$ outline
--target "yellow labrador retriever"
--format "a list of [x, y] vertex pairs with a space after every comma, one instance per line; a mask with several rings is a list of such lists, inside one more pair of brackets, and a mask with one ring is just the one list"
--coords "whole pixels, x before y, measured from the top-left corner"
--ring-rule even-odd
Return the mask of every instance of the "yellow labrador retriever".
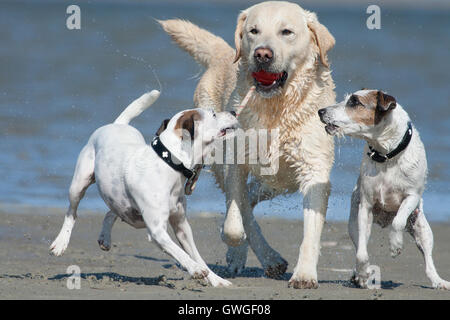
[[240, 115], [239, 120], [242, 128], [271, 129], [277, 128], [279, 133], [279, 151], [272, 155], [279, 164], [279, 170], [274, 175], [262, 175], [260, 164], [229, 165], [215, 166], [215, 177], [226, 194], [227, 214], [223, 229], [223, 239], [229, 246], [227, 260], [230, 272], [237, 273], [244, 269], [249, 244], [261, 263], [267, 276], [276, 278], [284, 274], [288, 264], [265, 240], [252, 212], [257, 203], [279, 195], [298, 191], [303, 194], [304, 232], [297, 265], [289, 282], [293, 288], [318, 288], [317, 265], [320, 248], [320, 237], [325, 219], [330, 189], [329, 176], [334, 159], [334, 139], [325, 133], [317, 113], [319, 109], [335, 103], [334, 85], [330, 72], [327, 52], [334, 46], [335, 40], [326, 27], [320, 24], [315, 14], [293, 3], [268, 1], [253, 6], [239, 13], [235, 35], [235, 51], [224, 40], [186, 21], [180, 20], [160, 21], [161, 25], [177, 44], [187, 51], [206, 69], [195, 91], [194, 100], [196, 107], [213, 106], [218, 110], [233, 110], [253, 85], [257, 89]]

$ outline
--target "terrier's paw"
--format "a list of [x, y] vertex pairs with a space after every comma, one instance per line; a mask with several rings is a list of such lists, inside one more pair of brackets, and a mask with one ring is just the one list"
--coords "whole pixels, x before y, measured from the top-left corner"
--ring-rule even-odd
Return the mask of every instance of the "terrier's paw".
[[402, 248], [395, 247], [391, 247], [390, 252], [392, 258], [396, 258], [398, 256], [402, 253]]
[[231, 282], [220, 277], [212, 272], [211, 271], [207, 277], [208, 282], [214, 287], [228, 287], [232, 285], [232, 283]]
[[350, 280], [351, 283], [355, 285], [355, 286], [363, 289], [367, 289], [368, 287], [368, 277], [360, 275], [357, 275], [355, 272]]
[[64, 239], [61, 239], [59, 236], [51, 245], [49, 248], [51, 254], [55, 256], [61, 256], [65, 251], [67, 249], [68, 243], [69, 242]]
[[390, 248], [391, 256], [394, 258], [401, 254], [403, 246], [403, 235], [402, 231], [397, 231], [393, 230], [390, 234]]
[[450, 290], [450, 282], [443, 280], [442, 281], [435, 283], [433, 283], [433, 287], [437, 289], [444, 290]]
[[103, 239], [98, 239], [98, 241], [97, 241], [101, 250], [108, 251], [109, 251], [111, 247], [110, 243]]
[[209, 273], [209, 270], [201, 267], [197, 268], [196, 269], [196, 270], [191, 273], [191, 277], [194, 279], [203, 279], [207, 277]]

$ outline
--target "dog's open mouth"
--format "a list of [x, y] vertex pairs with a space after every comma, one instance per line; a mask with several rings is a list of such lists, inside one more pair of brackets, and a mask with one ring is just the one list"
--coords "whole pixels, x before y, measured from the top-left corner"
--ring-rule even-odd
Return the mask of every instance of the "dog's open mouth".
[[252, 77], [254, 78], [257, 89], [264, 91], [270, 91], [279, 87], [283, 86], [288, 76], [287, 72], [284, 71], [279, 73], [272, 73], [262, 70], [256, 72], [252, 72]]
[[334, 124], [328, 123], [327, 123], [325, 127], [326, 132], [330, 135], [335, 135], [337, 132], [339, 128], [340, 127]]
[[218, 135], [219, 138], [224, 137], [233, 133], [234, 133], [237, 128], [238, 127], [233, 126], [231, 127], [227, 127], [221, 130], [220, 131]]

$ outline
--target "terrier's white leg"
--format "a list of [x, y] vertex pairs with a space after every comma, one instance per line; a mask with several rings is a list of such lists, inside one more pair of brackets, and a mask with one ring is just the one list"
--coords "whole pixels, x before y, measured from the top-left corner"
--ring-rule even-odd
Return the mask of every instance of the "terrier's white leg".
[[103, 219], [102, 229], [98, 239], [98, 243], [101, 249], [105, 251], [109, 251], [111, 247], [111, 234], [112, 228], [114, 224], [118, 217], [113, 211], [109, 211], [105, 216], [104, 221]]
[[425, 262], [426, 274], [432, 283], [432, 287], [440, 289], [450, 290], [450, 282], [443, 280], [438, 274], [434, 265], [432, 256], [433, 242], [433, 234], [431, 229], [427, 221], [423, 212], [423, 206], [421, 200], [420, 207], [412, 215], [410, 219], [411, 223], [408, 226], [408, 232], [412, 235], [416, 242], [417, 246], [423, 255]]
[[373, 219], [373, 215], [371, 209], [367, 208], [367, 204], [363, 205], [361, 203], [359, 187], [356, 187], [352, 195], [351, 208], [348, 229], [351, 238], [356, 250], [356, 265], [352, 281], [354, 284], [363, 288], [367, 288], [367, 281], [369, 276], [368, 272], [369, 262], [367, 247], [371, 232], [371, 228]]
[[403, 247], [403, 232], [406, 226], [407, 220], [411, 213], [417, 208], [418, 208], [421, 197], [416, 194], [407, 197], [403, 201], [392, 223], [392, 230], [390, 233], [390, 244], [391, 256], [394, 257], [398, 256], [400, 254]]
[[368, 271], [369, 263], [369, 259], [367, 247], [369, 239], [370, 234], [369, 230], [369, 226], [371, 226], [372, 216], [371, 212], [372, 208], [363, 198], [359, 204], [358, 215], [358, 243], [356, 255], [356, 280], [358, 285], [363, 288], [367, 288], [367, 283], [369, 275]]
[[192, 259], [201, 265], [208, 270], [208, 274], [207, 279], [213, 287], [221, 286], [226, 287], [231, 285], [232, 283], [220, 277], [210, 270], [207, 265], [202, 258], [195, 244], [193, 237], [192, 230], [184, 214], [185, 210], [184, 205], [178, 213], [172, 214], [169, 219], [171, 225], [177, 238], [181, 245], [184, 250], [189, 254]]
[[[135, 190], [133, 197], [141, 213], [149, 234], [149, 238], [165, 252], [171, 256], [186, 269], [191, 276], [196, 279], [204, 278], [208, 276], [209, 270], [195, 261], [181, 248], [172, 240], [167, 232], [167, 224], [170, 216], [168, 203], [152, 203], [155, 199], [147, 196], [149, 188], [144, 182], [137, 191]], [[159, 196], [163, 199], [169, 199], [169, 194], [162, 194]]]
[[358, 183], [356, 187], [355, 187], [351, 197], [351, 205], [350, 214], [348, 222], [348, 231], [355, 248], [355, 252], [357, 251], [358, 245], [359, 230], [358, 229], [358, 213], [360, 201], [360, 196], [359, 181], [358, 179]]
[[62, 229], [50, 247], [50, 253], [56, 256], [62, 255], [66, 249], [69, 243], [72, 230], [77, 216], [76, 212], [80, 201], [83, 197], [87, 188], [93, 183], [95, 182], [94, 172], [95, 152], [92, 146], [88, 145], [82, 149], [78, 158], [74, 174], [69, 191], [69, 197], [70, 205], [65, 217]]

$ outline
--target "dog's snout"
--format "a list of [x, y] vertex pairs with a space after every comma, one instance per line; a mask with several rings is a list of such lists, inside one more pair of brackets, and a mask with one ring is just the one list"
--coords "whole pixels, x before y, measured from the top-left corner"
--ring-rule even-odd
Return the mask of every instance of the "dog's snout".
[[268, 63], [272, 61], [273, 57], [273, 52], [270, 48], [266, 47], [260, 47], [256, 49], [255, 48], [254, 57], [258, 63]]
[[230, 111], [231, 115], [234, 115], [232, 116], [236, 117], [236, 112], [234, 111]]

